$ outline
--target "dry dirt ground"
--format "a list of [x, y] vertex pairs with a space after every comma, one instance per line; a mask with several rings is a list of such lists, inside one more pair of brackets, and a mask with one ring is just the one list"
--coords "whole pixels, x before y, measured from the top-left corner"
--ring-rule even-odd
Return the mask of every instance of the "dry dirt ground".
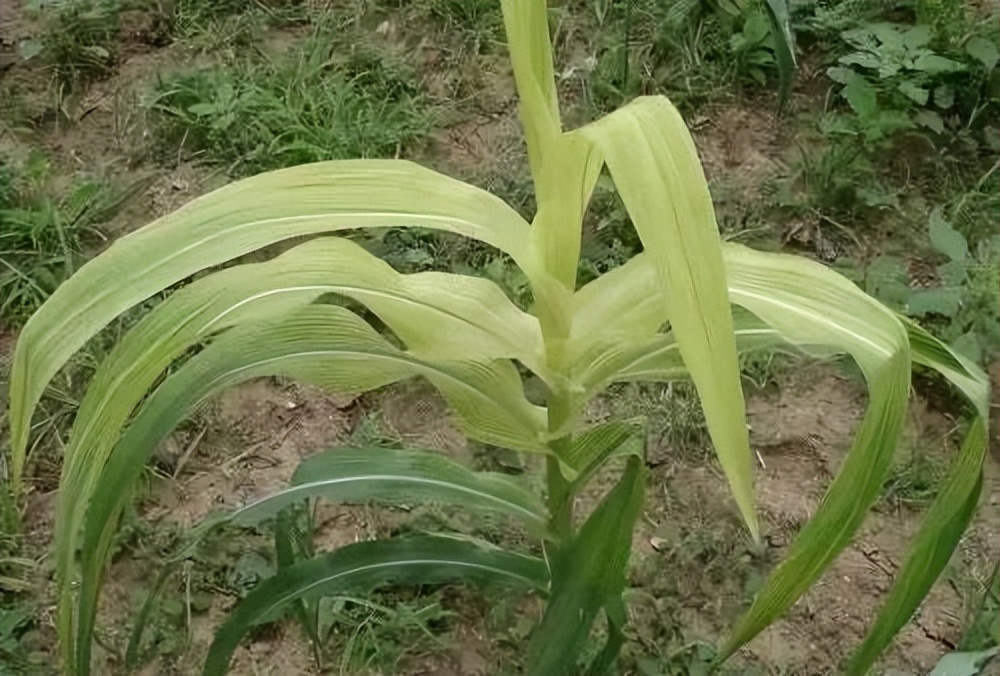
[[[716, 639], [734, 619], [747, 597], [747, 586], [783, 554], [798, 527], [811, 516], [847, 448], [865, 407], [864, 389], [834, 366], [802, 364], [782, 387], [753, 395], [748, 403], [753, 444], [760, 457], [757, 487], [767, 544], [757, 550], [743, 535], [721, 474], [714, 463], [661, 448], [650, 451], [656, 461], [648, 491], [649, 501], [636, 542], [633, 583], [652, 598], [637, 602], [633, 609], [635, 642], [655, 654], [657, 643]], [[212, 509], [239, 504], [283, 485], [302, 457], [347, 439], [366, 415], [378, 410], [385, 433], [412, 445], [431, 447], [469, 460], [469, 448], [449, 422], [443, 403], [425, 389], [410, 386], [358, 399], [344, 399], [276, 380], [261, 380], [225, 393], [159, 452], [162, 470], [142, 507], [143, 518], [156, 524], [192, 525]], [[139, 91], [176, 58], [171, 49], [138, 44], [126, 46], [118, 75], [94, 85], [71, 121], [41, 118], [28, 139], [54, 157], [67, 172], [96, 165], [121, 178], [153, 177], [142, 198], [113, 224], [115, 233], [133, 229], [223, 182], [221, 176], [186, 162], [165, 171], [137, 151], [148, 132], [138, 102]], [[871, 515], [858, 539], [793, 611], [745, 648], [743, 658], [775, 675], [824, 676], [865, 632], [893, 578], [922, 515], [906, 506], [884, 506]], [[787, 144], [771, 114], [749, 107], [729, 106], [709, 111], [694, 135], [709, 175], [751, 195], [780, 166]], [[880, 673], [924, 674], [957, 642], [968, 615], [968, 600], [946, 575], [886, 657]], [[461, 170], [522, 153], [510, 90], [495, 93], [499, 111], [438, 131], [437, 162]], [[483, 675], [497, 673], [510, 653], [496, 648], [484, 623], [485, 611], [474, 604], [461, 615], [446, 650], [400, 663], [409, 676]], [[237, 676], [317, 674], [308, 648], [295, 627], [288, 625], [240, 648], [232, 673]], [[985, 575], [1000, 552], [1000, 469], [991, 457], [980, 511], [953, 565], [960, 575]], [[389, 532], [406, 514], [365, 508], [327, 507], [320, 513], [318, 542], [331, 547]], [[110, 637], [120, 639], [136, 587], [149, 582], [152, 571], [125, 556], [114, 563], [108, 578], [100, 619]], [[192, 674], [230, 600], [221, 597], [193, 620], [189, 652], [169, 673]], [[917, 401], [908, 434], [930, 440], [940, 454], [956, 451], [948, 433], [957, 422]], [[32, 30], [12, 0], [0, 3], [0, 28], [6, 53]], [[29, 526], [43, 542], [50, 524], [51, 492], [32, 495]], [[45, 77], [15, 59], [4, 77], [25, 79]], [[114, 673], [115, 659], [105, 651], [104, 673]], [[155, 661], [143, 674], [168, 673]], [[35, 85], [40, 102], [52, 92]]]

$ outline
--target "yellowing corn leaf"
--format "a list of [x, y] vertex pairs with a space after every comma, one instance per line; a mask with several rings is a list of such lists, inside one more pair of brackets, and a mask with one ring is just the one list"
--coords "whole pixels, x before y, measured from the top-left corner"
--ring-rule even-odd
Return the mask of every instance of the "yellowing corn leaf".
[[519, 215], [502, 201], [488, 193], [409, 162], [374, 160], [354, 160], [311, 164], [263, 174], [228, 185], [116, 241], [105, 253], [87, 264], [57, 290], [25, 326], [15, 349], [11, 377], [12, 479], [18, 485], [26, 451], [31, 417], [46, 385], [76, 350], [108, 323], [131, 306], [205, 268], [292, 237], [359, 227], [415, 226], [445, 230], [481, 240], [509, 254], [531, 278], [533, 273], [528, 256], [528, 226]]
[[721, 244], [708, 187], [692, 139], [677, 110], [663, 97], [644, 97], [575, 132], [590, 140], [602, 155], [647, 252], [656, 265], [658, 280], [666, 295], [668, 317], [686, 367], [698, 391], [713, 443], [743, 517], [756, 538], [758, 529], [753, 497], [752, 465], [731, 315], [721, 252]]

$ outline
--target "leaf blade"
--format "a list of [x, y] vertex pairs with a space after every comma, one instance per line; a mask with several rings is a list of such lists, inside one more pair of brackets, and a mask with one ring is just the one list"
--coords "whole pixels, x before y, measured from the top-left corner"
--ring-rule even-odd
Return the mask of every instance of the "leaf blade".
[[977, 508], [982, 486], [982, 466], [986, 449], [986, 426], [984, 420], [976, 418], [965, 440], [960, 454], [946, 481], [924, 518], [920, 529], [910, 546], [906, 560], [896, 575], [889, 593], [862, 644], [855, 650], [845, 669], [848, 676], [864, 676], [901, 628], [908, 622], [949, 562]]
[[482, 240], [513, 256], [531, 278], [532, 270], [527, 250], [528, 227], [516, 212], [492, 195], [409, 162], [393, 160], [349, 160], [297, 166], [244, 179], [199, 198], [184, 207], [116, 241], [105, 253], [89, 262], [57, 290], [24, 327], [15, 349], [11, 377], [12, 479], [18, 485], [26, 453], [31, 417], [47, 383], [77, 349], [125, 309], [202, 269], [216, 265], [269, 244], [298, 236], [356, 227], [417, 226], [441, 229]]
[[548, 578], [545, 563], [540, 559], [495, 549], [485, 549], [470, 542], [442, 537], [426, 536], [417, 538], [378, 540], [348, 545], [322, 557], [292, 565], [263, 582], [241, 601], [216, 633], [202, 673], [206, 676], [221, 676], [226, 673], [232, 654], [248, 631], [259, 622], [267, 619], [278, 609], [298, 599], [357, 590], [366, 591], [385, 584], [433, 584], [462, 580], [482, 584], [499, 583], [528, 589], [545, 590]]
[[576, 537], [564, 551], [559, 552], [552, 578], [552, 590], [544, 618], [529, 642], [527, 673], [531, 676], [567, 676], [576, 673], [576, 660], [598, 613], [605, 607], [618, 605], [626, 583], [625, 572], [631, 549], [632, 530], [643, 505], [646, 471], [640, 457], [630, 456], [624, 473], [618, 483], [602, 501], [580, 529]]
[[653, 260], [667, 300], [668, 315], [684, 361], [701, 398], [709, 432], [741, 514], [753, 536], [758, 537], [758, 523], [753, 501], [753, 470], [722, 251], [711, 195], [692, 139], [678, 111], [664, 97], [643, 97], [576, 132], [585, 135], [599, 148], [646, 249]]
[[306, 498], [319, 498], [344, 502], [376, 501], [393, 503], [417, 501], [462, 505], [467, 508], [500, 513], [513, 517], [535, 533], [544, 533], [546, 526], [545, 508], [540, 501], [505, 475], [473, 471], [434, 452], [378, 448], [341, 448], [318, 453], [303, 460], [293, 475], [289, 488], [261, 499], [238, 510], [231, 518], [238, 524], [254, 523]]

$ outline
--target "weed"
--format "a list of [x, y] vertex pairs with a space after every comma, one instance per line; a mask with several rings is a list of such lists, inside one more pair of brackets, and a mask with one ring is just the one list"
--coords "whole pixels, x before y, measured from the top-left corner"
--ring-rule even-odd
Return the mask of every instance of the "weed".
[[64, 279], [68, 278], [85, 259], [87, 249], [104, 239], [99, 226], [113, 218], [146, 183], [141, 181], [121, 190], [102, 180], [82, 177], [60, 197], [54, 196], [53, 173], [49, 160], [43, 154], [33, 153], [22, 162], [5, 162], [0, 168], [0, 269], [0, 318], [17, 326], [35, 311]]
[[629, 383], [613, 387], [606, 398], [606, 402], [613, 416], [620, 418], [632, 418], [640, 416], [647, 420], [648, 437], [651, 447], [661, 449], [672, 456], [703, 458], [710, 447], [703, 413], [699, 405], [696, 390], [690, 383], [674, 382], [665, 384], [651, 384]]
[[69, 0], [57, 5], [50, 15], [43, 9], [44, 31], [40, 38], [26, 41], [20, 45], [22, 55], [26, 58], [41, 57], [53, 70], [57, 82], [64, 93], [84, 85], [93, 80], [109, 76], [117, 66], [120, 0]]
[[162, 8], [165, 22], [174, 38], [200, 51], [217, 52], [242, 48], [253, 48], [262, 38], [266, 29], [279, 27], [306, 21], [308, 17], [304, 0], [268, 0], [249, 2], [242, 0], [179, 0]]
[[929, 284], [914, 287], [903, 261], [893, 256], [879, 256], [867, 266], [864, 276], [866, 289], [889, 305], [913, 317], [924, 319], [935, 332], [955, 349], [974, 361], [988, 363], [995, 359], [995, 350], [1000, 340], [1000, 314], [997, 309], [1000, 280], [1000, 237], [995, 235], [980, 241], [976, 247], [970, 246], [965, 237], [946, 220], [944, 208], [933, 209], [929, 217], [929, 237], [938, 259], [944, 261], [936, 267], [934, 277]]
[[822, 140], [817, 143], [803, 143], [786, 176], [778, 180], [777, 202], [780, 206], [800, 211], [804, 215], [817, 216], [834, 223], [845, 221], [850, 224], [856, 222], [870, 222], [877, 211], [897, 206], [897, 197], [885, 184], [878, 169], [862, 146], [843, 136], [838, 137], [829, 125], [836, 124], [837, 118], [821, 119]]
[[468, 45], [470, 50], [474, 53], [490, 51], [501, 38], [503, 22], [499, 3], [494, 0], [430, 0], [429, 10], [431, 17], [438, 21], [446, 30], [457, 32]]
[[5, 601], [0, 607], [0, 676], [41, 676], [47, 672], [46, 660], [41, 639], [37, 630], [37, 609], [30, 603], [18, 603], [10, 604]]
[[447, 647], [437, 635], [447, 624], [453, 613], [444, 609], [439, 601], [427, 596], [406, 598], [397, 592], [372, 595], [366, 598], [342, 597], [325, 598], [319, 602], [318, 619], [319, 637], [340, 655], [335, 673], [342, 674], [364, 673], [370, 671], [387, 674], [400, 673], [400, 663], [404, 656], [432, 652], [439, 652]]
[[984, 582], [979, 581], [976, 593], [979, 597], [979, 602], [972, 605], [972, 611], [958, 648], [964, 651], [972, 651], [985, 650], [996, 646], [1000, 640], [1000, 564], [996, 564], [989, 579]]
[[231, 69], [213, 69], [159, 83], [152, 107], [158, 114], [157, 130], [163, 147], [182, 145], [203, 161], [227, 166], [236, 175], [310, 162], [349, 157], [393, 157], [425, 135], [431, 125], [427, 105], [401, 57], [360, 42], [344, 53], [326, 36], [318, 33], [290, 55], [262, 62], [243, 60]]

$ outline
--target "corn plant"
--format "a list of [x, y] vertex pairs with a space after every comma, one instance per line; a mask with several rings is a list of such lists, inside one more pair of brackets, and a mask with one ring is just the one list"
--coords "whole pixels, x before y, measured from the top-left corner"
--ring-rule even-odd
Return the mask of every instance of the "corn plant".
[[[280, 241], [312, 237], [273, 258], [200, 275], [174, 292], [125, 335], [98, 369], [80, 406], [65, 452], [56, 518], [58, 625], [64, 674], [88, 674], [97, 602], [119, 516], [150, 452], [197, 403], [231, 385], [261, 376], [291, 377], [339, 392], [358, 393], [410, 378], [425, 378], [441, 392], [467, 436], [480, 442], [544, 456], [546, 492], [538, 498], [508, 477], [475, 473], [426, 452], [357, 448], [321, 456], [304, 467], [290, 494], [252, 508], [280, 507], [298, 497], [377, 500], [407, 494], [510, 514], [540, 543], [534, 551], [516, 552], [444, 535], [356, 543], [280, 569], [237, 606], [216, 637], [203, 673], [222, 674], [240, 638], [255, 624], [275, 618], [285, 606], [320, 595], [390, 583], [489, 582], [533, 590], [545, 599], [545, 613], [529, 640], [527, 673], [539, 676], [601, 672], [614, 665], [628, 615], [623, 599], [632, 532], [642, 507], [646, 470], [628, 420], [587, 426], [584, 405], [614, 381], [691, 379], [699, 395], [715, 451], [751, 537], [760, 537], [753, 495], [753, 468], [738, 366], [738, 349], [783, 344], [848, 355], [861, 367], [870, 392], [866, 415], [823, 501], [719, 650], [720, 660], [730, 656], [793, 605], [852, 539], [884, 482], [905, 417], [912, 363], [940, 371], [968, 398], [977, 417], [868, 636], [847, 663], [848, 674], [863, 674], [909, 618], [949, 559], [977, 504], [985, 444], [986, 380], [974, 365], [817, 262], [721, 242], [705, 178], [689, 133], [676, 109], [663, 97], [643, 97], [582, 128], [564, 132], [560, 123], [545, 0], [503, 0], [503, 12], [538, 209], [530, 225], [497, 197], [407, 161], [355, 160], [309, 164], [258, 175], [215, 191], [121, 239], [64, 283], [26, 325], [16, 346], [11, 385], [12, 479], [16, 490], [22, 481], [33, 413], [47, 384], [73, 353], [124, 310], [200, 272]], [[367, 227], [429, 227], [480, 240], [506, 254], [530, 281], [533, 305], [520, 308], [487, 279], [435, 272], [401, 274], [350, 240], [318, 234]], [[596, 182], [606, 167], [644, 245], [644, 252], [579, 289], [576, 282], [583, 215]], [[575, 496], [598, 469], [626, 455], [619, 481], [589, 514], [574, 514]], [[589, 665], [577, 663], [596, 620], [603, 615], [607, 643]], [[326, 301], [332, 293], [365, 307], [388, 328], [383, 334], [347, 308]], [[530, 403], [521, 384], [528, 371], [547, 386], [545, 406]]]

